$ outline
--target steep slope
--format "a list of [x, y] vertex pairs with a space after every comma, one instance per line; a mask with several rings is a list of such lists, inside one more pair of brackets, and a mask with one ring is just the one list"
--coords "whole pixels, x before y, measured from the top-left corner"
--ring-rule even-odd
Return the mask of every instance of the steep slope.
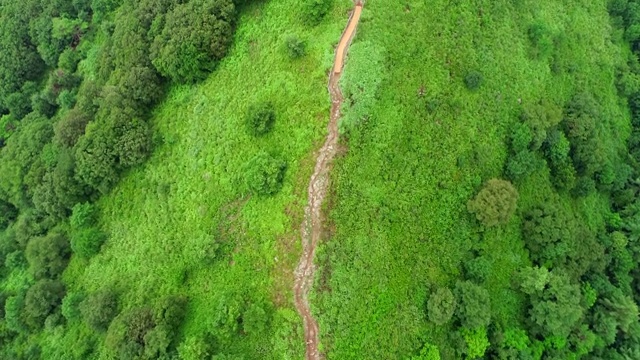
[[[471, 351], [465, 344], [469, 332], [460, 331], [460, 316], [441, 326], [429, 321], [426, 302], [439, 287], [455, 287], [457, 281], [468, 277], [467, 263], [478, 255], [489, 264], [489, 274], [481, 284], [489, 293], [493, 337], [505, 328], [524, 328], [527, 317], [527, 297], [511, 284], [516, 270], [532, 264], [520, 231], [524, 215], [542, 200], [558, 196], [566, 211], [576, 216], [583, 228], [604, 232], [604, 219], [610, 212], [607, 193], [591, 193], [586, 197], [575, 198], [567, 191], [555, 191], [545, 164], [516, 182], [520, 195], [516, 216], [504, 226], [483, 229], [467, 210], [467, 203], [487, 180], [503, 176], [512, 129], [526, 111], [540, 106], [562, 118], [563, 107], [577, 93], [584, 91], [594, 94], [605, 116], [601, 133], [613, 157], [622, 148], [629, 129], [628, 115], [615, 87], [615, 67], [625, 62], [620, 45], [611, 42], [613, 34], [605, 1], [536, 2], [532, 1], [417, 1], [395, 2], [370, 0], [366, 5], [357, 41], [353, 44], [343, 80], [346, 100], [344, 129], [347, 154], [336, 160], [328, 240], [319, 248], [320, 268], [313, 298], [320, 316], [321, 339], [330, 359], [406, 358], [434, 345], [444, 359], [458, 358]], [[532, 30], [541, 23], [552, 39], [541, 49]], [[537, 163], [544, 163], [541, 155], [534, 155]]]
[[[313, 169], [313, 150], [318, 148], [326, 134], [326, 119], [330, 105], [326, 87], [326, 75], [332, 64], [334, 46], [342, 31], [351, 1], [338, 1], [320, 25], [313, 27], [306, 24], [290, 10], [299, 6], [298, 1], [279, 1], [263, 2], [243, 8], [232, 50], [207, 80], [196, 86], [177, 86], [171, 89], [165, 101], [155, 110], [151, 121], [159, 144], [149, 162], [127, 174], [117, 187], [99, 202], [101, 226], [111, 235], [100, 254], [87, 263], [74, 257], [65, 274], [65, 280], [74, 286], [69, 291], [81, 290], [91, 292], [105, 286], [115, 288], [121, 295], [123, 311], [154, 302], [170, 294], [186, 295], [190, 300], [181, 338], [188, 344], [203, 341], [214, 344], [213, 353], [250, 358], [299, 358], [303, 352], [302, 324], [293, 307], [293, 274], [299, 254], [299, 228], [306, 199], [306, 183]], [[282, 188], [276, 196], [250, 195], [245, 182], [246, 165], [255, 155], [263, 151], [288, 163]], [[80, 340], [94, 337], [84, 324], [76, 323], [64, 334], [50, 335], [43, 353], [52, 358], [56, 356], [75, 356], [81, 350], [71, 345]], [[261, 102], [272, 102], [277, 116], [273, 131], [256, 139], [245, 132], [244, 118], [249, 106]], [[290, 35], [305, 41], [307, 55], [299, 59], [289, 59], [285, 43]]]

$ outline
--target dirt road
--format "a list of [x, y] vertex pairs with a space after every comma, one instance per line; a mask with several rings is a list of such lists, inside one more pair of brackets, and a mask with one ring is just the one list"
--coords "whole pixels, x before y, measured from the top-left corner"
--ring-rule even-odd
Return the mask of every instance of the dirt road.
[[343, 96], [339, 87], [339, 81], [348, 49], [360, 19], [363, 3], [358, 0], [336, 50], [336, 55], [333, 68], [329, 77], [329, 91], [332, 103], [327, 138], [318, 155], [314, 172], [311, 178], [308, 189], [308, 202], [301, 231], [303, 251], [299, 264], [295, 272], [294, 293], [296, 307], [303, 319], [306, 345], [306, 360], [319, 360], [322, 356], [319, 352], [318, 346], [319, 340], [319, 329], [317, 321], [311, 313], [308, 297], [309, 292], [313, 284], [315, 268], [313, 262], [317, 245], [322, 233], [322, 222], [321, 206], [328, 189], [329, 174], [331, 163], [336, 154], [338, 137], [338, 121], [340, 117], [340, 108], [343, 101]]

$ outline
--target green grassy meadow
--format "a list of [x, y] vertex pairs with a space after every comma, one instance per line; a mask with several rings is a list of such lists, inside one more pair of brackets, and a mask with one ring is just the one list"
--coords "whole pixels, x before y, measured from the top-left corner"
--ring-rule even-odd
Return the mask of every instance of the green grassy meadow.
[[[350, 1], [339, 1], [322, 25], [309, 29], [291, 11], [297, 1], [264, 2], [243, 8], [233, 46], [230, 53], [207, 80], [196, 86], [177, 86], [171, 89], [162, 104], [155, 109], [151, 122], [158, 146], [150, 160], [128, 173], [113, 191], [99, 201], [101, 227], [111, 236], [100, 254], [87, 262], [74, 257], [63, 277], [72, 290], [95, 291], [108, 283], [120, 293], [123, 309], [151, 303], [163, 296], [177, 294], [189, 296], [190, 302], [182, 333], [184, 338], [206, 334], [224, 307], [229, 312], [242, 311], [251, 304], [259, 304], [269, 315], [267, 332], [231, 337], [216, 348], [231, 356], [243, 354], [245, 359], [297, 359], [303, 354], [302, 325], [292, 303], [293, 270], [297, 264], [299, 252], [299, 228], [306, 199], [306, 188], [315, 160], [313, 153], [325, 137], [330, 103], [326, 87], [328, 70], [332, 63], [333, 49], [343, 29]], [[287, 160], [288, 166], [282, 191], [275, 197], [250, 196], [244, 183], [243, 166], [261, 150]], [[269, 135], [257, 140], [242, 132], [244, 115], [250, 103], [272, 101], [278, 114], [274, 129]], [[75, 351], [71, 345], [77, 337], [93, 336], [83, 324], [77, 324], [42, 351], [49, 358], [65, 358], [64, 351]], [[292, 33], [307, 42], [308, 55], [302, 59], [290, 61], [284, 48], [284, 38]]]
[[[614, 87], [615, 68], [624, 62], [625, 49], [612, 28], [605, 1], [392, 1], [368, 0], [353, 48], [361, 45], [369, 51], [352, 52], [346, 67], [342, 87], [353, 87], [353, 83], [370, 83], [371, 77], [383, 78], [366, 110], [356, 106], [342, 108], [349, 119], [353, 111], [363, 120], [346, 130], [343, 139], [347, 151], [335, 163], [327, 240], [321, 247], [315, 299], [316, 313], [319, 317], [323, 346], [330, 359], [404, 359], [417, 354], [425, 342], [437, 345], [443, 359], [455, 358], [455, 348], [448, 336], [452, 330], [448, 325], [437, 327], [426, 320], [425, 304], [431, 290], [439, 286], [452, 286], [461, 276], [463, 263], [477, 253], [490, 258], [491, 272], [485, 285], [491, 297], [492, 321], [505, 325], [522, 324], [525, 308], [524, 297], [510, 285], [514, 271], [531, 263], [520, 234], [521, 214], [554, 193], [546, 166], [517, 185], [520, 195], [517, 214], [505, 227], [482, 230], [465, 206], [486, 180], [501, 176], [507, 156], [507, 134], [525, 107], [538, 104], [559, 110], [580, 88], [593, 92], [610, 122], [601, 125], [608, 139], [608, 151], [615, 153], [629, 133], [629, 116]], [[601, 213], [609, 210], [606, 198], [595, 194], [577, 201], [562, 193], [559, 201], [592, 229], [604, 227]], [[557, 37], [552, 54], [535, 56], [527, 32], [533, 22], [543, 22]], [[483, 85], [476, 92], [466, 89], [463, 79], [469, 71], [479, 71], [483, 77]], [[364, 67], [369, 53], [382, 53], [383, 66]]]

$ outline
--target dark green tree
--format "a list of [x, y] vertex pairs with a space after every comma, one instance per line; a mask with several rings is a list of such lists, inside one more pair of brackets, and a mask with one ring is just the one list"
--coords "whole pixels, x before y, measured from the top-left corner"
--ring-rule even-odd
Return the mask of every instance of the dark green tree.
[[542, 291], [531, 294], [531, 308], [529, 312], [532, 330], [536, 333], [548, 337], [557, 336], [561, 338], [566, 338], [582, 317], [584, 310], [581, 305], [582, 294], [578, 285], [572, 284], [567, 276], [561, 273], [551, 272], [547, 286]]
[[479, 256], [468, 261], [464, 263], [465, 276], [466, 278], [475, 282], [479, 284], [483, 283], [489, 276], [491, 272], [491, 264], [487, 257], [483, 256]]
[[258, 304], [251, 304], [248, 308], [243, 314], [242, 318], [244, 322], [242, 322], [244, 331], [249, 334], [258, 334], [264, 332], [266, 328], [268, 319], [268, 315], [264, 308]]
[[[17, 129], [7, 141], [5, 146], [0, 154], [0, 171], [3, 175], [0, 179], [0, 193], [8, 194], [4, 199], [19, 207], [26, 207], [29, 205], [24, 180], [28, 173], [39, 159], [44, 146], [49, 143], [53, 135], [53, 130], [49, 120], [38, 114], [31, 113], [21, 121]], [[37, 168], [42, 168], [38, 164]]]
[[26, 295], [24, 291], [21, 291], [16, 294], [8, 297], [5, 302], [4, 311], [5, 314], [4, 319], [8, 329], [14, 332], [19, 333], [23, 333], [27, 331], [27, 326], [24, 319], [25, 311], [25, 295]]
[[26, 249], [26, 256], [30, 266], [30, 270], [36, 279], [48, 278], [57, 278], [63, 272], [67, 265], [70, 252], [68, 240], [64, 234], [57, 232], [53, 232], [45, 236], [32, 238], [29, 242]]
[[97, 211], [94, 205], [88, 202], [78, 203], [73, 207], [71, 215], [69, 219], [70, 220], [70, 224], [74, 230], [81, 230], [79, 229], [90, 227], [96, 224], [97, 218]]
[[0, 198], [0, 230], [5, 228], [18, 217], [18, 209], [12, 204]]
[[32, 1], [27, 2], [4, 2], [0, 14], [0, 46], [3, 50], [0, 54], [0, 97], [0, 109], [6, 109], [6, 97], [19, 90], [26, 81], [38, 79], [44, 69], [44, 65], [29, 35], [29, 24], [31, 19], [38, 16], [38, 4]]
[[89, 259], [99, 253], [103, 243], [107, 240], [107, 236], [105, 233], [94, 227], [89, 227], [73, 231], [71, 238], [71, 248], [75, 254], [83, 258]]
[[574, 220], [568, 216], [566, 212], [561, 209], [559, 205], [551, 202], [546, 202], [532, 209], [525, 214], [522, 228], [523, 236], [531, 258], [536, 264], [540, 265], [551, 266], [564, 263], [571, 246], [571, 241], [574, 224]]
[[579, 93], [574, 96], [565, 109], [565, 116], [563, 122], [564, 130], [571, 145], [571, 150], [570, 154], [577, 171], [580, 175], [584, 175], [590, 177], [602, 168], [605, 160], [604, 155], [604, 146], [597, 129], [597, 125], [601, 120], [601, 114], [598, 103], [590, 93]]
[[93, 128], [91, 123], [87, 129], [87, 133], [81, 137], [75, 147], [76, 169], [76, 177], [85, 184], [94, 189], [102, 193], [108, 192], [118, 178], [117, 160], [115, 148], [116, 141], [112, 130], [105, 127], [100, 124], [96, 124]]
[[106, 336], [105, 345], [111, 355], [118, 358], [129, 359], [135, 359], [141, 357], [145, 352], [145, 338], [156, 326], [153, 312], [150, 308], [145, 307], [141, 308], [135, 308], [122, 313], [111, 322]]
[[456, 296], [458, 304], [455, 313], [461, 324], [464, 328], [471, 329], [475, 329], [487, 326], [490, 322], [491, 314], [490, 298], [486, 289], [469, 281], [457, 282], [454, 292]]
[[65, 294], [65, 286], [59, 281], [55, 280], [43, 279], [35, 283], [26, 293], [24, 311], [26, 324], [35, 329], [42, 327], [47, 317], [57, 311]]
[[162, 95], [162, 90], [161, 81], [155, 70], [149, 67], [141, 66], [136, 66], [126, 69], [117, 69], [113, 76], [118, 82], [118, 88], [121, 92], [122, 96], [128, 99], [135, 101], [140, 107], [147, 108], [157, 102]]
[[523, 150], [509, 157], [505, 171], [506, 176], [510, 179], [517, 182], [522, 180], [540, 168], [544, 163], [538, 158], [534, 152], [527, 150]]
[[450, 289], [446, 288], [440, 288], [430, 295], [427, 304], [427, 311], [430, 322], [431, 321], [437, 325], [442, 325], [448, 322], [452, 317], [456, 308], [456, 300]]
[[533, 141], [533, 133], [529, 126], [527, 122], [517, 122], [511, 130], [510, 139], [510, 145], [513, 153], [518, 153], [529, 149], [529, 147]]
[[213, 69], [218, 61], [224, 56], [231, 41], [235, 12], [235, 8], [232, 0], [217, 0], [213, 1], [193, 0], [176, 6], [166, 15], [162, 29], [154, 39], [151, 49], [151, 57], [153, 64], [162, 75], [180, 83], [188, 83], [204, 79]]
[[82, 315], [80, 309], [81, 304], [85, 298], [84, 294], [80, 292], [69, 292], [63, 299], [61, 305], [61, 314], [65, 317], [67, 321], [75, 321], [81, 319]]
[[98, 331], [106, 331], [112, 321], [118, 313], [118, 296], [110, 289], [105, 288], [90, 294], [81, 302], [79, 309], [85, 322], [92, 328]]
[[174, 296], [168, 296], [161, 299], [156, 307], [154, 317], [156, 324], [161, 324], [167, 327], [172, 332], [176, 332], [182, 323], [187, 311], [188, 299], [184, 296], [172, 295]]

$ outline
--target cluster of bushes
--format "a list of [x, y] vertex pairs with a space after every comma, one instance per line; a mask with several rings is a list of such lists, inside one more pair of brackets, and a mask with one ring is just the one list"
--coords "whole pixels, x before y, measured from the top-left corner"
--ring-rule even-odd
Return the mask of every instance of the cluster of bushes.
[[215, 316], [207, 331], [196, 336], [188, 337], [179, 344], [177, 350], [180, 359], [186, 360], [208, 358], [226, 358], [225, 351], [232, 343], [236, 336], [264, 336], [268, 330], [272, 314], [272, 309], [260, 303], [252, 302], [237, 296], [226, 296], [221, 298], [216, 307]]
[[114, 319], [112, 308], [106, 308], [111, 319], [107, 320], [100, 317], [95, 318], [100, 328], [104, 329], [106, 324], [110, 323], [107, 331], [105, 344], [113, 357], [125, 359], [157, 359], [166, 358], [176, 352], [178, 331], [186, 313], [187, 299], [179, 296], [172, 296], [162, 299], [154, 308], [146, 306], [130, 309], [121, 313]]
[[490, 344], [487, 335], [487, 328], [491, 322], [491, 303], [489, 294], [483, 286], [475, 280], [465, 280], [456, 282], [454, 290], [444, 287], [435, 289], [429, 297], [427, 304], [427, 314], [430, 321], [439, 326], [452, 322], [452, 327], [456, 330], [452, 333], [451, 338], [460, 354], [470, 358], [477, 358], [483, 356]]
[[[280, 159], [264, 151], [257, 153], [246, 165], [245, 174], [245, 182], [246, 186], [253, 194], [266, 196], [275, 194], [281, 189], [287, 167], [286, 161]], [[260, 137], [270, 132], [274, 125], [276, 118], [275, 110], [272, 104], [268, 102], [263, 102], [254, 104], [250, 106], [245, 117], [245, 126], [248, 134], [255, 137]]]

